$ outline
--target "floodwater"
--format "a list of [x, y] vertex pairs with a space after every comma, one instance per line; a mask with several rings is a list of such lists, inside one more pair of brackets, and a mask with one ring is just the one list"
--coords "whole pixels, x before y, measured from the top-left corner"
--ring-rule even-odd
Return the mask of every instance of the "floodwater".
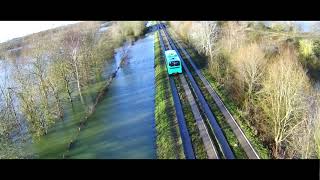
[[[155, 142], [154, 103], [155, 88], [154, 85], [154, 67], [153, 36], [151, 35], [137, 41], [134, 45], [129, 48], [129, 58], [121, 69], [120, 68], [116, 77], [113, 81], [104, 99], [98, 106], [95, 112], [80, 135], [74, 146], [69, 153], [67, 157], [74, 158], [120, 158], [124, 159], [129, 158], [156, 158]], [[116, 56], [116, 61], [119, 61], [119, 52]]]
[[[156, 158], [155, 126], [154, 117], [154, 99], [155, 93], [154, 60], [153, 35], [147, 35], [129, 47], [129, 56], [122, 67], [118, 72], [102, 101], [97, 105], [96, 110], [88, 120], [85, 126], [80, 132], [71, 148], [67, 151], [70, 140], [77, 136], [78, 130], [79, 120], [84, 117], [84, 109], [76, 101], [74, 107], [65, 108], [65, 113], [67, 116], [64, 121], [59, 121], [49, 132], [46, 136], [41, 137], [40, 141], [32, 144], [29, 150], [35, 152], [38, 158], [75, 158], [88, 158], [111, 159], [115, 158], [126, 159], [142, 158], [151, 159]], [[108, 76], [120, 61], [120, 57], [121, 51], [117, 51], [113, 65], [106, 65], [105, 76]], [[87, 93], [87, 99], [93, 98], [96, 93]]]

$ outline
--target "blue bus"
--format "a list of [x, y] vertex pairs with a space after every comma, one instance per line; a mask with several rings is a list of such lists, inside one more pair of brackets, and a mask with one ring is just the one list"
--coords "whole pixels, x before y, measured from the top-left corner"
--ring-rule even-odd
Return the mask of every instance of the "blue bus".
[[167, 50], [166, 52], [165, 50], [166, 64], [167, 70], [169, 75], [173, 74], [177, 74], [182, 73], [182, 68], [181, 61], [175, 50]]

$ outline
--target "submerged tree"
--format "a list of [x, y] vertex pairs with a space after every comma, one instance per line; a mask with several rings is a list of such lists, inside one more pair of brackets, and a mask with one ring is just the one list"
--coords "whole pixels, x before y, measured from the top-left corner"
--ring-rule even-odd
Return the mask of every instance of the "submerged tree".
[[72, 68], [73, 74], [76, 81], [77, 87], [77, 88], [81, 102], [84, 104], [84, 100], [82, 94], [81, 82], [80, 71], [80, 61], [79, 57], [80, 47], [82, 44], [83, 38], [82, 40], [81, 33], [78, 31], [73, 30], [68, 32], [64, 35], [63, 44], [64, 53], [65, 57], [70, 64]]

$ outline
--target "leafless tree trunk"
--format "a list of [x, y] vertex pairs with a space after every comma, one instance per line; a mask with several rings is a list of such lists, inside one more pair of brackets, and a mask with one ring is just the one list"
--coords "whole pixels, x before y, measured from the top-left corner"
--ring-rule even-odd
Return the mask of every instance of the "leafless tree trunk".
[[239, 90], [244, 96], [244, 106], [247, 113], [250, 111], [250, 107], [253, 106], [253, 102], [255, 98], [255, 95], [261, 85], [261, 82], [264, 75], [267, 63], [267, 59], [264, 58], [265, 54], [258, 44], [248, 44], [250, 45], [245, 45], [239, 48], [231, 57], [231, 61], [232, 65], [235, 70], [235, 75], [236, 81], [234, 81], [234, 85], [239, 84]]
[[292, 136], [289, 142], [288, 152], [290, 153], [290, 158], [300, 158], [305, 159], [316, 158], [316, 142], [314, 138], [317, 136], [317, 122], [319, 122], [320, 118], [320, 102], [318, 98], [317, 97], [317, 92], [313, 93], [310, 92], [310, 94], [307, 98], [305, 103], [306, 109], [304, 117], [303, 117], [301, 125], [300, 125], [293, 131]]
[[301, 66], [299, 66], [297, 61], [291, 53], [287, 51], [276, 63], [270, 65], [266, 79], [263, 85], [263, 88], [261, 92], [261, 106], [269, 120], [269, 125], [272, 130], [271, 133], [274, 139], [275, 145], [274, 156], [278, 158], [283, 157], [283, 148], [284, 142], [288, 141], [295, 129], [301, 125], [303, 121], [301, 120], [306, 109], [305, 104], [306, 101], [304, 92], [308, 91], [308, 79], [304, 71]]
[[218, 31], [217, 22], [202, 21], [200, 22], [193, 22], [191, 28], [190, 32], [192, 33], [188, 36], [190, 36], [190, 40], [194, 45], [198, 51], [204, 53], [207, 57], [208, 55], [211, 61], [213, 57], [213, 50], [215, 43], [217, 39], [217, 35]]
[[83, 40], [82, 41], [81, 33], [74, 30], [69, 32], [68, 32], [64, 35], [64, 39], [62, 45], [66, 52], [65, 56], [67, 57], [65, 58], [70, 58], [70, 62], [73, 68], [74, 73], [76, 82], [77, 84], [77, 88], [82, 105], [83, 103], [84, 105], [84, 101], [82, 93], [80, 75], [79, 65], [80, 67], [79, 57], [80, 47]]
[[81, 102], [83, 103], [81, 104], [84, 104], [84, 100], [82, 94], [81, 86], [80, 83], [80, 79], [78, 66], [77, 57], [75, 55], [76, 54], [75, 52], [73, 57], [72, 56], [73, 63], [75, 70], [76, 76], [77, 86]]
[[55, 98], [56, 102], [55, 102], [57, 110], [58, 110], [58, 115], [61, 120], [63, 120], [63, 109], [62, 105], [58, 92], [56, 88], [50, 80], [48, 80], [49, 87], [50, 87], [53, 92], [53, 94]]

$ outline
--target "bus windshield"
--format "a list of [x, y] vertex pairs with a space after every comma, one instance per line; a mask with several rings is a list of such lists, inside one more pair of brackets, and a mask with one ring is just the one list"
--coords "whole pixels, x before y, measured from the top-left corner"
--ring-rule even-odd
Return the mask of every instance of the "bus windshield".
[[180, 61], [171, 61], [170, 63], [169, 61], [169, 66], [180, 66]]

